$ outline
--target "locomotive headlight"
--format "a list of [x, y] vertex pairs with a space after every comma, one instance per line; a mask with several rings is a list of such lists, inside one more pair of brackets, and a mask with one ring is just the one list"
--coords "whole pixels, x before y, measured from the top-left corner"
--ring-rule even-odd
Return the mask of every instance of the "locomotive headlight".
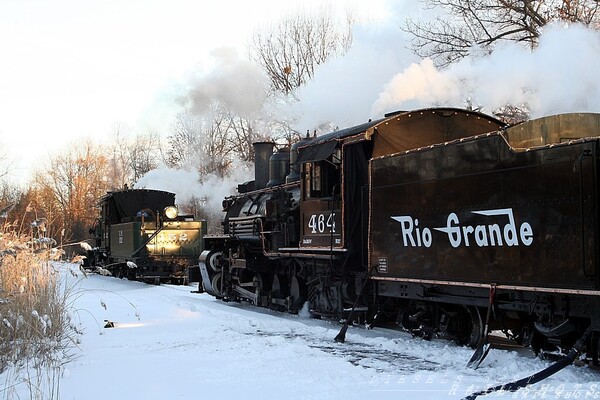
[[178, 210], [176, 206], [169, 206], [164, 209], [164, 214], [167, 218], [171, 219], [175, 219], [178, 215]]

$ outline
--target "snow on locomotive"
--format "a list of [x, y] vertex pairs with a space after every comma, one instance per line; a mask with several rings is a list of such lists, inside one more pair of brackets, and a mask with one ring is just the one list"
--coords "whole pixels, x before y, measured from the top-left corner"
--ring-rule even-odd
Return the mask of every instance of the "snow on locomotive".
[[273, 144], [257, 144], [256, 181], [239, 187], [240, 194], [224, 199], [224, 233], [205, 237], [205, 250], [199, 259], [204, 289], [222, 299], [247, 300], [257, 305], [296, 312], [306, 303], [312, 315], [344, 318], [356, 299], [363, 316], [376, 322], [394, 321], [407, 330], [424, 337], [445, 337], [474, 347], [489, 330], [502, 330], [507, 336], [538, 351], [555, 346], [568, 350], [589, 327], [587, 352], [597, 365], [600, 334], [600, 238], [598, 228], [598, 163], [600, 114], [564, 114], [543, 118], [508, 127], [495, 118], [471, 111], [447, 107], [395, 113], [374, 121], [295, 143], [289, 155], [282, 151], [271, 156]]

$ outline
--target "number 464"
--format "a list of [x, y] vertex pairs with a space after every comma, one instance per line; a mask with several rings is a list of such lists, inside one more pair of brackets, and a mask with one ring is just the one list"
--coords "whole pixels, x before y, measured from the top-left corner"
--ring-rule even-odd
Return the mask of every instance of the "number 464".
[[313, 234], [320, 233], [325, 233], [327, 228], [327, 233], [336, 233], [335, 220], [335, 212], [328, 215], [322, 214], [312, 214], [309, 220], [308, 226]]

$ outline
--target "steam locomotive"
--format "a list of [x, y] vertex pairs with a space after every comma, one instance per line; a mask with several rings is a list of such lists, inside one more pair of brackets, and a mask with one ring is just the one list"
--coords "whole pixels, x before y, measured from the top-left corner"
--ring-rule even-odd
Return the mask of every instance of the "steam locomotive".
[[90, 230], [94, 237], [95, 246], [87, 252], [87, 261], [88, 267], [106, 271], [114, 276], [160, 284], [161, 282], [184, 283], [188, 281], [188, 268], [196, 265], [203, 248], [203, 237], [206, 232], [206, 221], [197, 220], [191, 215], [181, 215], [175, 203], [175, 194], [165, 191], [142, 189], [132, 189], [120, 191], [109, 192], [99, 200], [100, 215]]
[[201, 284], [208, 293], [225, 300], [246, 300], [260, 306], [296, 312], [306, 304], [314, 316], [345, 318], [354, 303], [359, 317], [377, 323], [394, 323], [424, 338], [441, 337], [474, 347], [489, 330], [502, 331], [507, 337], [536, 351], [571, 348], [585, 330], [593, 332], [586, 339], [588, 356], [598, 365], [600, 330], [600, 234], [598, 224], [599, 198], [600, 114], [577, 113], [552, 116], [509, 126], [494, 118], [474, 111], [450, 108], [438, 108], [388, 114], [383, 118], [302, 141], [273, 154], [273, 143], [256, 143], [256, 180], [239, 186], [239, 194], [224, 199], [223, 233], [204, 237], [205, 249], [200, 256]]

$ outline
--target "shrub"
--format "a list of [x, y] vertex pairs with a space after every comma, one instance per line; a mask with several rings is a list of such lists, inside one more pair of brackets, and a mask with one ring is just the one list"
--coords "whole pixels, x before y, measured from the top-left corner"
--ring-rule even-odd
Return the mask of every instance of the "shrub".
[[[71, 359], [70, 350], [73, 346], [76, 330], [69, 317], [69, 294], [67, 288], [61, 287], [60, 275], [51, 262], [49, 245], [42, 240], [20, 235], [11, 231], [0, 233], [0, 374], [6, 373], [6, 387], [0, 391], [6, 398], [11, 397], [11, 387], [23, 382], [28, 386], [31, 398], [58, 398], [58, 382], [62, 365]], [[42, 389], [49, 393], [41, 393]]]

